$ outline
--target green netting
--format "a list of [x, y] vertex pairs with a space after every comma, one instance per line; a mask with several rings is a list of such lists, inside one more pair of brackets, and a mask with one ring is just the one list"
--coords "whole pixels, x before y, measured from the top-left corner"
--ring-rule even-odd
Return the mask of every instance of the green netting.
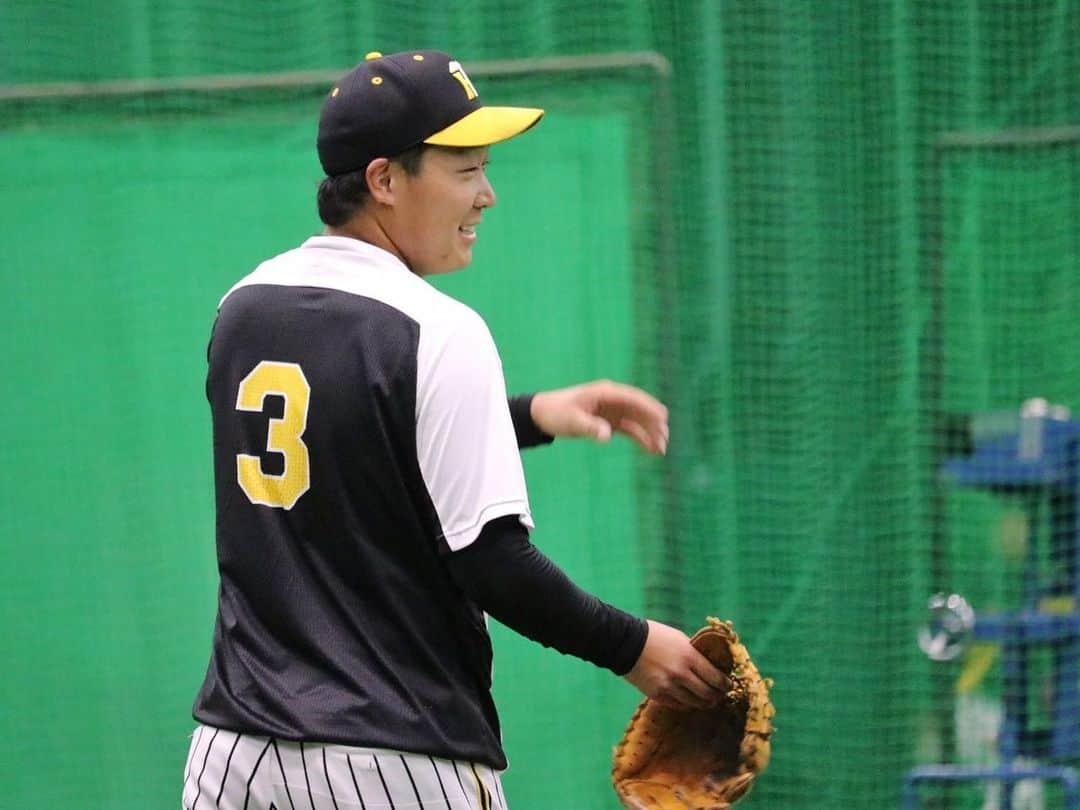
[[[660, 392], [672, 408], [672, 445], [666, 460], [644, 459], [624, 443], [601, 449], [565, 443], [526, 456], [539, 543], [582, 584], [624, 607], [693, 629], [707, 613], [733, 619], [776, 687], [775, 760], [746, 807], [898, 807], [904, 773], [930, 761], [999, 766], [1010, 717], [1026, 717], [1019, 761], [1077, 765], [1052, 744], [1062, 696], [1077, 679], [1075, 647], [973, 638], [955, 660], [930, 662], [915, 642], [933, 592], [963, 594], [979, 616], [1076, 615], [1069, 598], [1072, 484], [967, 486], [947, 464], [1020, 427], [1019, 408], [1036, 396], [1080, 414], [1080, 135], [1080, 7], [1066, 0], [841, 0], [819, 4], [767, 0], [519, 0], [239, 3], [54, 0], [0, 5], [0, 217], [6, 346], [0, 617], [10, 645], [3, 687], [2, 806], [176, 807], [192, 698], [206, 662], [214, 595], [208, 415], [201, 393], [205, 342], [218, 296], [253, 264], [315, 232], [313, 127], [325, 81], [298, 71], [341, 72], [367, 51], [437, 46], [459, 56], [489, 100], [539, 103], [550, 111], [540, 128], [492, 152], [499, 206], [486, 218], [473, 268], [438, 283], [485, 314], [499, 342], [511, 388], [555, 385], [600, 375], [631, 379]], [[615, 807], [606, 772], [608, 755], [636, 698], [627, 684], [496, 629], [496, 689], [506, 723], [508, 799], [515, 808]], [[1007, 807], [1006, 790], [992, 782], [920, 788], [922, 807]], [[1065, 807], [1060, 785], [1024, 783], [1013, 790], [1014, 807]], [[258, 76], [265, 88], [237, 89], [235, 75]], [[1017, 471], [998, 458], [999, 479]]]

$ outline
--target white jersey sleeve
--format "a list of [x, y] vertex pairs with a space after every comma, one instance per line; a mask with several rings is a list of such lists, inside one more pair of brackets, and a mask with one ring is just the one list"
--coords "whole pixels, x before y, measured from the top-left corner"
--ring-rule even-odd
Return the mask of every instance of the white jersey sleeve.
[[421, 330], [417, 375], [417, 453], [420, 469], [439, 519], [446, 544], [455, 552], [475, 541], [485, 523], [500, 517], [516, 515], [527, 528], [533, 528], [521, 459], [509, 411], [502, 364], [490, 332], [480, 316], [463, 306], [449, 329]]

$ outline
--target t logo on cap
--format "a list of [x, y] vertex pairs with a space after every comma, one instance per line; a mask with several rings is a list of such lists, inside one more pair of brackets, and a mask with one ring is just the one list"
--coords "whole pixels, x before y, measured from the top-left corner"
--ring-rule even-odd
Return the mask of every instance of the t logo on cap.
[[385, 55], [372, 52], [340, 80], [324, 103], [320, 117], [317, 144], [319, 159], [328, 177], [365, 169], [377, 157], [391, 158], [420, 143], [463, 148], [486, 146], [511, 138], [532, 127], [543, 114], [542, 108], [482, 106], [476, 89], [459, 62], [441, 51], [417, 50]]
[[468, 100], [474, 99], [479, 95], [471, 81], [458, 61], [452, 59], [448, 65], [449, 72], [464, 88]]

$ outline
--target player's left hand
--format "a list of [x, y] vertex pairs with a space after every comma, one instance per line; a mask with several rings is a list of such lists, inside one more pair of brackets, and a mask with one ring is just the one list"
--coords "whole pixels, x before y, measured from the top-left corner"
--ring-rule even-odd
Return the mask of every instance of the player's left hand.
[[665, 454], [669, 440], [668, 409], [660, 402], [640, 388], [607, 380], [598, 380], [566, 388], [536, 393], [532, 400], [530, 413], [537, 427], [552, 436], [587, 437], [603, 443], [609, 441], [614, 433], [621, 433], [631, 438], [648, 453]]

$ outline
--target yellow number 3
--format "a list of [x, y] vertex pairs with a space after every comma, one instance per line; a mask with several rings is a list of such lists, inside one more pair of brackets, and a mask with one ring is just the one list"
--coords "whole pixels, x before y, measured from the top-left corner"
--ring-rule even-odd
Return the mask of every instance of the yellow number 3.
[[308, 448], [301, 438], [306, 428], [310, 395], [310, 386], [300, 366], [294, 363], [262, 361], [240, 382], [236, 406], [237, 410], [262, 412], [267, 395], [278, 395], [285, 399], [283, 418], [269, 420], [266, 450], [284, 455], [284, 469], [282, 475], [269, 475], [263, 472], [259, 456], [237, 454], [237, 476], [240, 487], [253, 503], [290, 510], [310, 486], [310, 474]]

